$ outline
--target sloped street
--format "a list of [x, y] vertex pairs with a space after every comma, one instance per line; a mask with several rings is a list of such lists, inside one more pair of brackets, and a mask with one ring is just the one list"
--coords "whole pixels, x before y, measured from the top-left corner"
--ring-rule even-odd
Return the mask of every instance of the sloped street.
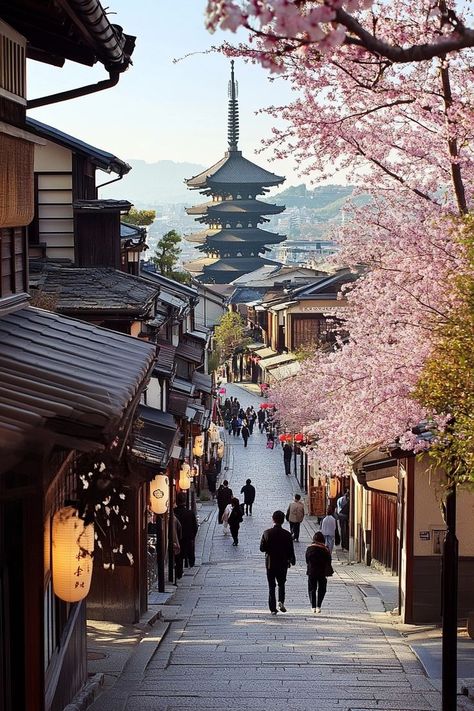
[[[201, 506], [197, 566], [192, 570], [187, 570], [174, 595], [162, 609], [164, 625], [162, 637], [152, 631], [138, 647], [115, 686], [100, 696], [93, 706], [93, 711], [199, 711], [232, 707], [239, 711], [265, 711], [289, 709], [296, 711], [365, 711], [371, 709], [427, 711], [440, 708], [440, 698], [409, 646], [393, 627], [390, 616], [383, 609], [379, 597], [367, 594], [367, 586], [355, 570], [335, 557], [335, 576], [329, 580], [327, 595], [320, 615], [312, 614], [307, 596], [304, 554], [315, 528], [314, 520], [304, 520], [299, 544], [295, 542], [297, 565], [289, 571], [287, 586], [287, 613], [272, 617], [268, 611], [264, 556], [258, 551], [262, 531], [271, 525], [271, 513], [278, 508], [285, 510], [294, 493], [295, 479], [284, 475], [281, 447], [269, 452], [265, 447], [265, 437], [257, 432], [250, 439], [247, 450], [239, 438], [230, 438], [226, 475], [234, 492], [238, 494], [249, 476], [257, 489], [253, 516], [245, 517], [240, 530], [240, 544], [236, 548], [217, 522], [217, 508], [211, 504]], [[244, 407], [251, 403], [258, 407], [259, 399], [237, 386], [229, 386], [228, 394], [237, 394]]]

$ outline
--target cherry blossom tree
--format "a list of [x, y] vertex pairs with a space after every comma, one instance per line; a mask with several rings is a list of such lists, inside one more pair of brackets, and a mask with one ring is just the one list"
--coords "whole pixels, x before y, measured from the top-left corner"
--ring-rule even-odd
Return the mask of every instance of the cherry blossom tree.
[[[328, 472], [343, 471], [346, 453], [374, 444], [400, 440], [406, 448], [420, 447], [411, 430], [425, 417], [445, 414], [424, 406], [413, 396], [424, 367], [433, 351], [441, 327], [448, 322], [457, 299], [454, 279], [468, 267], [457, 237], [461, 216], [469, 211], [469, 196], [473, 194], [471, 79], [471, 52], [462, 45], [447, 47], [446, 38], [460, 37], [452, 29], [462, 15], [446, 3], [407, 2], [377, 3], [364, 13], [359, 3], [302, 3], [281, 1], [249, 3], [239, 10], [236, 3], [208, 3], [221, 13], [211, 16], [211, 22], [234, 30], [240, 23], [254, 30], [251, 45], [223, 49], [230, 54], [239, 54], [280, 71], [298, 92], [293, 104], [269, 109], [276, 116], [285, 118], [286, 129], [275, 130], [265, 146], [273, 148], [277, 157], [296, 156], [303, 174], [326, 177], [344, 168], [350, 181], [371, 194], [371, 203], [362, 208], [351, 207], [351, 216], [339, 233], [339, 265], [361, 270], [361, 277], [347, 293], [348, 306], [338, 314], [349, 337], [332, 354], [318, 352], [304, 364], [299, 374], [274, 391], [284, 425], [298, 431], [302, 425], [314, 439], [317, 456]], [[384, 44], [384, 48], [354, 40], [354, 26], [326, 18], [323, 31], [311, 12], [329, 9], [341, 17], [350, 16], [371, 29], [371, 37]], [[311, 36], [308, 27], [313, 19], [316, 28]]]
[[398, 0], [390, 2], [383, 0], [288, 0], [207, 0], [207, 26], [211, 32], [219, 28], [233, 32], [242, 27], [249, 31], [251, 40], [256, 40], [255, 57], [273, 71], [281, 71], [284, 57], [292, 56], [304, 57], [309, 53], [314, 61], [338, 48], [350, 48], [358, 50], [361, 55], [368, 53], [395, 63], [423, 62], [474, 46], [474, 31], [470, 25], [472, 18], [466, 16], [467, 3], [442, 0]]

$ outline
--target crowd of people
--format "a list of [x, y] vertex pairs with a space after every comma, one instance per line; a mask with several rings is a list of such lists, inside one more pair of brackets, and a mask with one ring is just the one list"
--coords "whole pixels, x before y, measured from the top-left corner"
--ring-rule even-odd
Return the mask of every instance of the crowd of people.
[[[260, 544], [260, 551], [264, 553], [269, 592], [268, 605], [272, 615], [285, 611], [285, 587], [288, 569], [296, 563], [294, 543], [299, 542], [301, 525], [305, 516], [305, 508], [300, 494], [296, 493], [287, 508], [286, 514], [278, 509], [272, 516], [273, 526], [264, 531]], [[334, 506], [328, 507], [326, 516], [320, 520], [320, 530], [314, 534], [312, 541], [305, 551], [306, 571], [308, 583], [308, 594], [312, 611], [319, 615], [327, 588], [327, 578], [333, 574], [332, 563], [333, 546], [348, 540], [349, 494], [347, 489]], [[242, 503], [225, 478], [217, 489], [217, 478], [220, 473], [220, 462], [211, 461], [206, 471], [210, 494], [216, 499], [218, 512], [218, 523], [223, 525], [224, 536], [230, 532], [233, 547], [239, 546], [239, 529], [246, 515], [251, 517], [256, 496], [256, 489], [249, 477], [241, 487], [240, 494], [243, 498]], [[252, 405], [244, 409], [236, 397], [230, 397], [223, 403], [222, 414], [225, 428], [231, 437], [241, 437], [246, 448], [256, 425], [261, 433], [265, 432], [267, 445], [277, 443], [275, 413], [273, 409], [261, 408], [256, 413]], [[198, 526], [195, 513], [186, 509], [186, 495], [178, 494], [175, 515], [177, 521], [176, 562], [176, 577], [180, 578], [183, 572], [183, 561], [191, 568], [195, 563], [194, 544]], [[285, 475], [290, 475], [293, 447], [285, 442], [282, 448]], [[289, 531], [284, 528], [285, 518], [289, 525]]]

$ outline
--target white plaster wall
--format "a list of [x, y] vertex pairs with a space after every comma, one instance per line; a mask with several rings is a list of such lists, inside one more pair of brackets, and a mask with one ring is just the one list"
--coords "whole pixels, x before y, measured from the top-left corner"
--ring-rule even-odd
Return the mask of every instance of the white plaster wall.
[[62, 171], [66, 172], [72, 170], [72, 154], [70, 150], [56, 144], [47, 141], [45, 145], [35, 145], [34, 158], [34, 168], [35, 172], [55, 172]]
[[[434, 552], [433, 547], [434, 530], [441, 530], [445, 528], [440, 505], [443, 494], [442, 484], [443, 480], [442, 472], [434, 469], [430, 471], [430, 459], [425, 455], [421, 460], [416, 461], [415, 468], [414, 538], [414, 556], [422, 556], [439, 555]], [[458, 488], [457, 499], [457, 534], [459, 542], [459, 556], [474, 556], [474, 538], [473, 534], [474, 522], [474, 493]], [[430, 531], [430, 540], [421, 540], [420, 531]]]

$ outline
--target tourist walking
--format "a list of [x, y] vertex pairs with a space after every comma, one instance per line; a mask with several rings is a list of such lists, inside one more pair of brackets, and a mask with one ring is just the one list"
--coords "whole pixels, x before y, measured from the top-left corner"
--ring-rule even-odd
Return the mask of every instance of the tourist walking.
[[241, 494], [244, 494], [244, 499], [245, 515], [252, 515], [252, 508], [255, 498], [256, 492], [255, 488], [251, 483], [251, 479], [247, 479], [245, 484], [241, 490]]
[[327, 589], [327, 576], [333, 574], [331, 555], [324, 542], [324, 535], [320, 532], [316, 532], [313, 537], [313, 543], [309, 545], [306, 551], [306, 558], [308, 582], [308, 592], [313, 613], [319, 614]]
[[250, 436], [251, 434], [252, 436], [255, 423], [257, 416], [253, 408], [254, 407], [251, 407], [250, 412], [248, 419], [248, 425], [250, 432]]
[[232, 509], [228, 517], [228, 522], [230, 530], [233, 540], [233, 546], [238, 546], [238, 534], [241, 521], [242, 523], [243, 517], [242, 510], [240, 504], [239, 499], [234, 496], [231, 500]]
[[272, 615], [277, 615], [277, 604], [275, 591], [278, 584], [278, 610], [281, 612], [286, 612], [285, 601], [285, 587], [288, 568], [292, 565], [296, 564], [293, 541], [291, 533], [282, 527], [286, 516], [282, 511], [278, 510], [273, 513], [272, 519], [274, 526], [264, 531], [260, 545], [260, 551], [265, 553], [266, 572], [269, 590], [268, 604]]
[[248, 447], [248, 441], [250, 434], [249, 428], [247, 424], [244, 423], [241, 430], [241, 435], [244, 443], [244, 447]]
[[334, 547], [336, 531], [337, 523], [335, 518], [333, 514], [333, 510], [330, 506], [327, 510], [327, 514], [323, 520], [321, 524], [320, 531], [323, 535], [325, 544], [329, 550], [331, 555]]
[[283, 446], [283, 454], [285, 473], [288, 476], [291, 472], [291, 463], [293, 454], [293, 450], [291, 445], [287, 441]]
[[178, 532], [179, 548], [179, 552], [175, 556], [175, 562], [176, 578], [179, 579], [183, 576], [183, 564], [186, 563], [187, 567], [192, 568], [195, 563], [195, 539], [198, 529], [198, 525], [196, 515], [190, 509], [186, 508], [186, 493], [178, 492], [176, 500], [177, 505], [173, 512], [182, 529]]
[[304, 504], [301, 500], [301, 494], [294, 494], [294, 501], [289, 504], [286, 515], [286, 518], [290, 525], [290, 530], [293, 538], [297, 543], [299, 540], [301, 522], [303, 521], [305, 513]]
[[262, 433], [264, 428], [265, 418], [266, 420], [265, 410], [261, 409], [259, 409], [257, 415], [259, 431]]
[[222, 523], [222, 517], [225, 509], [227, 505], [231, 503], [233, 495], [232, 489], [229, 488], [227, 480], [224, 480], [222, 484], [219, 487], [216, 494], [218, 509], [218, 524]]
[[340, 525], [341, 547], [346, 550], [349, 550], [349, 522], [350, 504], [349, 491], [347, 488], [343, 495], [337, 501], [336, 505], [337, 515]]

